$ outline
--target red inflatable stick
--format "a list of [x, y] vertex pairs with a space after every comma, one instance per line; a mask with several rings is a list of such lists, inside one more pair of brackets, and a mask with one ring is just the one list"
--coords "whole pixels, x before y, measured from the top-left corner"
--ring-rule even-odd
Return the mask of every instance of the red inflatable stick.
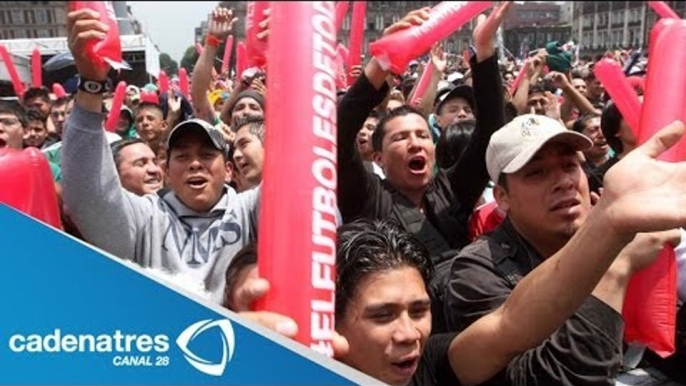
[[58, 229], [62, 229], [60, 215], [53, 177], [46, 158], [38, 148], [31, 147], [24, 150], [10, 149], [0, 149], [0, 181], [4, 181], [0, 186], [0, 202], [16, 209], [34, 218]]
[[52, 87], [52, 91], [56, 98], [58, 98], [58, 99], [66, 96], [67, 94], [65, 90], [61, 84], [57, 83], [53, 83]]
[[[355, 1], [353, 4], [352, 18], [351, 25], [349, 47], [349, 53], [347, 63], [348, 72], [355, 66], [360, 65], [364, 33], [364, 28], [366, 9], [366, 1]], [[355, 82], [356, 79], [348, 75], [347, 80], [349, 85]]]
[[120, 69], [125, 67], [122, 60], [122, 55], [119, 29], [116, 15], [111, 2], [105, 1], [70, 1], [70, 9], [73, 11], [84, 9], [90, 9], [100, 13], [99, 21], [107, 25], [109, 29], [104, 40], [100, 40], [94, 39], [87, 43], [86, 48], [87, 54], [95, 64], [105, 67], [107, 63], [115, 69]]
[[679, 19], [679, 17], [674, 10], [671, 9], [665, 2], [661, 1], [647, 1], [648, 5], [662, 18], [670, 18]]
[[247, 1], [245, 29], [246, 39], [245, 43], [248, 63], [248, 67], [258, 67], [262, 68], [266, 62], [267, 41], [258, 39], [257, 36], [262, 30], [259, 24], [264, 21], [266, 17], [264, 13], [269, 7], [269, 1]]
[[119, 118], [122, 106], [125, 98], [126, 88], [127, 85], [125, 81], [120, 81], [117, 86], [114, 93], [111, 106], [108, 115], [107, 119], [105, 123], [105, 129], [110, 132], [114, 132], [116, 131]]
[[180, 68], [179, 71], [179, 85], [180, 91], [183, 97], [188, 100], [190, 99], [190, 91], [189, 80], [187, 72], [185, 68]]
[[335, 27], [337, 34], [343, 24], [349, 8], [349, 1], [336, 1]]
[[667, 246], [660, 254], [656, 261], [633, 276], [630, 281], [627, 290], [622, 314], [625, 321], [625, 341], [629, 343], [638, 342], [647, 346], [654, 352], [664, 358], [672, 355], [675, 351], [675, 344], [674, 339], [676, 331], [675, 323], [676, 315], [676, 298], [677, 286], [676, 259], [673, 246]]
[[159, 82], [159, 89], [161, 94], [165, 94], [168, 92], [169, 88], [169, 81], [168, 76], [164, 70], [160, 71], [158, 82]]
[[521, 82], [526, 75], [526, 71], [527, 65], [525, 62], [522, 68], [521, 68], [512, 85], [510, 90], [511, 96], [515, 94]]
[[233, 35], [230, 35], [227, 39], [225, 46], [225, 49], [222, 64], [221, 71], [224, 75], [228, 71], [232, 53], [234, 39]]
[[447, 37], [472, 19], [488, 9], [491, 5], [492, 1], [472, 1], [467, 3], [447, 1], [435, 6], [430, 12], [430, 19], [421, 25], [401, 30], [376, 41], [370, 45], [370, 51], [379, 61], [382, 67], [390, 69], [394, 74], [402, 74], [410, 61], [426, 53], [434, 43]]
[[[631, 279], [624, 304], [623, 315], [626, 323], [625, 338], [627, 342], [640, 342], [664, 358], [675, 351], [676, 310], [676, 268], [673, 248], [665, 248], [656, 261]], [[686, 20], [663, 19], [658, 22], [660, 30], [651, 32], [650, 65], [646, 80], [643, 106], [641, 114], [641, 127], [638, 139], [639, 144], [644, 142], [662, 128], [676, 120], [683, 119], [686, 96], [686, 72], [682, 70], [686, 65], [686, 53], [681, 50], [672, 50], [674, 46], [686, 46]], [[676, 162], [686, 160], [686, 143], [682, 138], [676, 145], [658, 157], [664, 161]]]
[[594, 72], [596, 76], [602, 84], [621, 113], [623, 118], [632, 130], [637, 138], [639, 134], [641, 115], [641, 103], [634, 89], [624, 74], [622, 69], [618, 62], [608, 59], [603, 59], [594, 66]]
[[[674, 46], [681, 47], [686, 46], [686, 21], [682, 20], [666, 19], [667, 23], [661, 21], [657, 24], [664, 24], [659, 36], [654, 39], [654, 46], [650, 47], [650, 63], [646, 77], [644, 99], [641, 117], [641, 128], [638, 142], [643, 143], [659, 130], [676, 120], [682, 119], [683, 110], [686, 102], [686, 71], [682, 71], [686, 65], [686, 50], [674, 50]], [[686, 160], [686, 141], [683, 137], [677, 144], [661, 155], [661, 159], [674, 162]]]
[[247, 54], [246, 50], [245, 43], [240, 40], [237, 45], [236, 54], [236, 67], [237, 71], [236, 76], [237, 81], [240, 81], [243, 73], [248, 67]]
[[40, 88], [43, 84], [42, 79], [42, 66], [40, 49], [37, 46], [32, 52], [31, 62], [32, 74], [32, 87], [36, 87]]
[[7, 49], [4, 45], [0, 44], [0, 56], [6, 67], [11, 79], [15, 93], [20, 98], [22, 98], [25, 90], [24, 85], [21, 80], [18, 74], [17, 70]]
[[426, 66], [417, 86], [415, 92], [409, 102], [409, 106], [418, 107], [420, 100], [424, 95], [429, 86], [434, 70], [434, 66], [430, 61]]
[[276, 125], [280, 122], [288, 122], [297, 131], [273, 130], [267, 132], [258, 240], [258, 273], [270, 282], [271, 288], [264, 300], [258, 302], [257, 308], [290, 316], [298, 323], [299, 331], [296, 340], [328, 356], [333, 355], [332, 342], [335, 324], [336, 214], [337, 167], [336, 148], [336, 106], [335, 63], [336, 33], [334, 23], [335, 6], [333, 1], [318, 2], [272, 2], [268, 59], [270, 71], [267, 81], [267, 89], [275, 95], [289, 95], [289, 98], [267, 98], [266, 125]]

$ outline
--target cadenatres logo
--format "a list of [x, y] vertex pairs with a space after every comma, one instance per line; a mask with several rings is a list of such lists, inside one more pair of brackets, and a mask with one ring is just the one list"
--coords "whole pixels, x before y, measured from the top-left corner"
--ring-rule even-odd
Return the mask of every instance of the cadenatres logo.
[[[216, 320], [218, 321], [206, 320], [197, 322], [190, 326], [179, 335], [176, 342], [179, 347], [182, 351], [186, 360], [196, 369], [209, 375], [218, 376], [222, 375], [228, 362], [232, 359], [234, 348], [234, 335], [232, 327], [228, 319]], [[199, 357], [189, 350], [187, 346], [192, 340], [207, 330], [214, 327], [220, 328], [222, 343], [222, 356], [219, 362], [215, 363]]]
[[[64, 333], [61, 329], [57, 328], [47, 335], [35, 334], [26, 335], [18, 334], [11, 335], [6, 345], [14, 353], [37, 355], [49, 355], [77, 353], [85, 353], [103, 355], [114, 354], [111, 360], [112, 365], [116, 367], [168, 367], [171, 363], [168, 355], [170, 338], [165, 334], [136, 334], [124, 333], [120, 330], [116, 330], [112, 333], [98, 334], [76, 334]], [[216, 376], [222, 376], [227, 364], [232, 358], [234, 351], [235, 341], [233, 329], [229, 320], [225, 319], [213, 320], [209, 319], [194, 323], [181, 332], [176, 341], [184, 357], [195, 369], [209, 375]], [[206, 331], [215, 328], [219, 329], [221, 357], [217, 362], [202, 358], [188, 348], [189, 344]]]

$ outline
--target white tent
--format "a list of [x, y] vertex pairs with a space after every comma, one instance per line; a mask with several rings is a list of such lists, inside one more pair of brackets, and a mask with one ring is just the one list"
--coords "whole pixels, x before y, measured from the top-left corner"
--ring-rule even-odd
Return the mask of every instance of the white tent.
[[[0, 40], [0, 43], [6, 46], [10, 54], [16, 57], [15, 64], [23, 81], [29, 84], [31, 75], [30, 68], [30, 59], [33, 49], [39, 47], [42, 56], [51, 56], [68, 51], [68, 43], [66, 37], [58, 38], [22, 39]], [[160, 71], [159, 56], [159, 52], [148, 36], [142, 35], [125, 35], [121, 36], [122, 53], [141, 53], [144, 57], [147, 73], [153, 76], [158, 77]], [[4, 66], [0, 66], [0, 80], [10, 80]]]

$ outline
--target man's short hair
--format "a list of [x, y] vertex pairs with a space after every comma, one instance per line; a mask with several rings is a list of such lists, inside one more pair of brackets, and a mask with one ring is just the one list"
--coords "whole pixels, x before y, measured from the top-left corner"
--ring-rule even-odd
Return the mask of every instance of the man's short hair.
[[573, 131], [577, 132], [582, 133], [589, 121], [593, 119], [601, 117], [600, 116], [600, 115], [596, 113], [589, 113], [583, 115], [577, 119], [574, 123], [572, 127]]
[[601, 117], [601, 129], [607, 142], [616, 154], [621, 154], [623, 151], [623, 145], [621, 141], [617, 136], [621, 126], [621, 122], [623, 118], [622, 114], [613, 102], [610, 102], [603, 110]]
[[238, 132], [241, 128], [245, 126], [249, 126], [248, 128], [249, 132], [259, 138], [261, 142], [264, 142], [265, 128], [265, 120], [261, 117], [251, 115], [247, 115], [237, 120], [234, 126], [236, 132]]
[[40, 121], [43, 125], [47, 124], [47, 115], [44, 114], [40, 111], [34, 108], [31, 108], [26, 111], [26, 114], [27, 126], [29, 122]]
[[541, 83], [536, 83], [538, 84], [531, 85], [529, 88], [528, 92], [528, 96], [530, 96], [537, 93], [544, 94], [545, 94], [546, 90], [545, 86]]
[[60, 107], [66, 105], [70, 102], [71, 98], [72, 97], [66, 96], [65, 96], [57, 99], [50, 104], [50, 110], [51, 112], [53, 108]]
[[425, 115], [420, 110], [408, 105], [403, 105], [387, 112], [381, 117], [377, 126], [372, 135], [372, 144], [374, 152], [381, 152], [383, 140], [385, 133], [385, 127], [389, 121], [395, 118], [412, 114], [416, 114], [422, 117], [428, 128], [429, 123]]
[[430, 283], [434, 270], [428, 251], [424, 245], [411, 234], [403, 230], [394, 220], [376, 221], [361, 219], [342, 226], [338, 230], [336, 294], [335, 314], [337, 318], [342, 318], [347, 306], [355, 295], [362, 280], [369, 275], [405, 267], [417, 268], [426, 286]]
[[122, 160], [120, 155], [122, 150], [126, 147], [134, 144], [141, 143], [147, 145], [145, 141], [139, 138], [131, 138], [127, 139], [119, 140], [114, 142], [110, 145], [114, 161], [118, 170]]
[[24, 102], [36, 98], [40, 98], [49, 103], [50, 101], [50, 94], [49, 90], [45, 87], [32, 87], [27, 90], [24, 94], [23, 99]]
[[21, 125], [25, 128], [28, 124], [25, 111], [23, 107], [16, 102], [0, 101], [0, 114], [4, 114], [13, 115], [20, 121]]
[[137, 106], [136, 111], [136, 118], [140, 112], [146, 109], [151, 109], [157, 111], [164, 120], [166, 118], [165, 117], [163, 109], [157, 104], [149, 102], [142, 102]]

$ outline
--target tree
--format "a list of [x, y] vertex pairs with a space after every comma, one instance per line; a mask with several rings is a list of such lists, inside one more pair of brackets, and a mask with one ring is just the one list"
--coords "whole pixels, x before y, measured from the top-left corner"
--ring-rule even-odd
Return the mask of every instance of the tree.
[[199, 57], [199, 56], [194, 45], [187, 48], [185, 52], [181, 61], [180, 66], [181, 67], [185, 68], [188, 74], [192, 73], [195, 65]]
[[170, 76], [176, 75], [178, 72], [178, 63], [171, 58], [167, 53], [163, 53], [159, 55], [160, 66], [162, 70], [163, 70]]

